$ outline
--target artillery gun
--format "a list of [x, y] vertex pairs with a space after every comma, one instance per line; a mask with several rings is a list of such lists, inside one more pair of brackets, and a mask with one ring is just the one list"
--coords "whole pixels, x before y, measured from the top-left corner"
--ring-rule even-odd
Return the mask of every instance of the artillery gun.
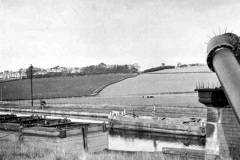
[[238, 122], [240, 122], [240, 88], [240, 68], [239, 64], [240, 58], [240, 40], [238, 36], [232, 33], [224, 33], [226, 34], [219, 35], [212, 38], [208, 44], [207, 51], [208, 55], [207, 56], [207, 64], [210, 69], [217, 74], [217, 76], [222, 86], [222, 88], [228, 101], [228, 102], [232, 108], [237, 118]]

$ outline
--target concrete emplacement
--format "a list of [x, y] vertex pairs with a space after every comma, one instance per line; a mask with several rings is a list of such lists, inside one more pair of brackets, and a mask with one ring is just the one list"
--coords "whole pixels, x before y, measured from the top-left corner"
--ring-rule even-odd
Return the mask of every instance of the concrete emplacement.
[[240, 159], [240, 106], [240, 84], [239, 86], [240, 78], [240, 68], [238, 60], [240, 51], [239, 50], [240, 43], [237, 35], [230, 33], [225, 33], [225, 34], [217, 36], [211, 39], [209, 43], [207, 49], [208, 54], [207, 59], [207, 63], [210, 69], [216, 73], [219, 80], [222, 86], [219, 88], [210, 89], [210, 88], [197, 89], [199, 96], [199, 101], [204, 104], [208, 107], [207, 112], [207, 128], [205, 154], [205, 159], [211, 160], [212, 159]]

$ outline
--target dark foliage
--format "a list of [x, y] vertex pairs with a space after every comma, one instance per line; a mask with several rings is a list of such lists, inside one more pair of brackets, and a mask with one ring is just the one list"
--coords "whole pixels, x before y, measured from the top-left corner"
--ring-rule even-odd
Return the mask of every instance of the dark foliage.
[[108, 67], [108, 66], [102, 63], [98, 65], [93, 65], [82, 68], [82, 74], [85, 75], [89, 75], [106, 74], [111, 74], [115, 73], [113, 74], [122, 73], [136, 73], [138, 72], [138, 68], [136, 66], [132, 65], [113, 65]]
[[175, 66], [160, 66], [158, 67], [152, 68], [144, 70], [143, 73], [153, 72], [161, 70], [170, 69], [175, 68]]
[[[41, 74], [40, 72], [42, 69], [35, 67], [32, 68], [33, 78], [47, 78], [56, 77], [75, 76], [93, 75], [97, 75], [116, 74], [128, 74], [137, 73], [139, 72], [139, 68], [138, 64], [130, 65], [111, 65], [109, 66], [103, 63], [98, 64], [100, 65], [94, 65], [88, 66], [81, 68], [80, 72], [74, 72], [76, 73], [69, 71], [59, 71], [56, 69], [60, 67], [58, 66], [52, 68], [56, 70], [55, 72], [48, 72], [45, 74]], [[31, 65], [26, 71], [27, 77], [23, 77], [24, 80], [26, 78], [29, 79], [31, 78]]]

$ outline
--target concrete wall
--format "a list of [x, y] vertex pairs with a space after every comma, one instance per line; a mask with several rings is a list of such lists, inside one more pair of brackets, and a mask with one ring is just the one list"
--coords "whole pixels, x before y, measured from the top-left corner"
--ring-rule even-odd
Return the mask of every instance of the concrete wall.
[[81, 151], [96, 152], [103, 151], [104, 149], [108, 149], [108, 132], [92, 132], [88, 133], [86, 138], [84, 141], [82, 133], [77, 135], [64, 138], [54, 137], [43, 136], [39, 136], [23, 135], [22, 138], [22, 142], [30, 146], [40, 148], [46, 148], [51, 149], [55, 151], [66, 152], [83, 152]]
[[216, 158], [225, 160], [240, 159], [240, 125], [237, 120], [235, 114], [234, 116], [233, 110], [228, 106], [224, 106], [226, 107], [208, 107], [207, 122], [206, 148], [205, 152], [206, 154], [205, 159], [207, 160], [211, 160]]

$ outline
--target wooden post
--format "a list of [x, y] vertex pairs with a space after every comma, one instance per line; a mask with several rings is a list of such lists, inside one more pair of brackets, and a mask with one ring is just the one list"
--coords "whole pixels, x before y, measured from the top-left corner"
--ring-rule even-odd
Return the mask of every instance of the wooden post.
[[82, 130], [83, 140], [84, 149], [87, 153], [88, 149], [87, 136], [87, 126], [83, 126], [85, 127], [82, 127]]
[[30, 73], [31, 77], [30, 75], [31, 79], [31, 104], [33, 107], [33, 90], [32, 77], [32, 71], [33, 67], [31, 63], [30, 68], [31, 73], [30, 71]]

